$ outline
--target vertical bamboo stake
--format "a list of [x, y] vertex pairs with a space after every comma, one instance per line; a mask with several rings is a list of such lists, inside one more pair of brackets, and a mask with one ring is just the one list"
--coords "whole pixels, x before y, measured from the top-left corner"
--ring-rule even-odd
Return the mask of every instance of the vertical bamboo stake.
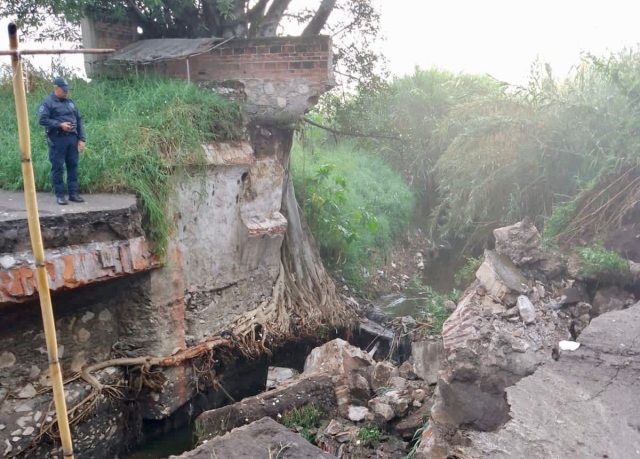
[[[41, 233], [31, 154], [30, 136], [26, 96], [23, 79], [22, 62], [20, 54], [12, 54], [13, 84], [19, 135], [19, 139], [24, 187], [28, 219], [29, 232], [36, 265], [37, 282], [42, 314], [52, 381], [54, 400], [61, 440], [65, 459], [74, 459], [74, 454], [67, 412], [61, 368], [59, 360], [55, 324], [51, 299], [45, 263], [45, 256]], [[18, 43], [17, 26], [13, 23], [8, 26], [10, 49], [14, 51], [18, 50]]]

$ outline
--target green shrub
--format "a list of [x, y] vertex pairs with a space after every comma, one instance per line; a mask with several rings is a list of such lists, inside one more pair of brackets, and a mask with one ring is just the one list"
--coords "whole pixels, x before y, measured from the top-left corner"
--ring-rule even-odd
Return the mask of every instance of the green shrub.
[[311, 433], [312, 429], [318, 428], [325, 415], [323, 411], [314, 404], [310, 403], [299, 408], [294, 409], [285, 413], [282, 417], [281, 422], [287, 428], [298, 431], [299, 430], [301, 435], [308, 441], [315, 444], [316, 440], [316, 435]]
[[[234, 103], [210, 91], [205, 91], [181, 81], [150, 78], [135, 78], [127, 80], [94, 80], [90, 82], [73, 78], [69, 82], [74, 88], [71, 96], [79, 107], [87, 134], [87, 145], [79, 165], [79, 184], [81, 192], [133, 192], [141, 198], [147, 231], [157, 254], [164, 250], [171, 227], [167, 214], [166, 205], [171, 196], [168, 180], [173, 171], [190, 163], [197, 163], [203, 154], [201, 144], [218, 139], [233, 138], [239, 125], [240, 110]], [[18, 138], [12, 86], [6, 79], [0, 85], [0, 126], [0, 189], [19, 190], [23, 187], [18, 145]], [[49, 77], [32, 75], [28, 99], [34, 172], [37, 190], [52, 191], [46, 139], [43, 128], [38, 125], [38, 108], [41, 101], [52, 90]]]
[[401, 177], [382, 161], [362, 151], [353, 148], [347, 143], [342, 143], [337, 146], [323, 145], [319, 147], [308, 142], [305, 149], [298, 143], [293, 147], [291, 168], [297, 197], [324, 261], [334, 272], [341, 274], [350, 285], [357, 288], [362, 286], [365, 274], [372, 271], [385, 260], [394, 240], [402, 234], [411, 220], [415, 204], [415, 197]]
[[363, 427], [358, 432], [358, 439], [362, 442], [362, 446], [366, 448], [372, 447], [377, 443], [381, 441], [384, 435], [381, 429], [377, 427]]
[[475, 258], [471, 257], [468, 257], [464, 266], [460, 270], [454, 277], [455, 284], [459, 286], [466, 287], [466, 286], [462, 284], [469, 283], [474, 279], [475, 279], [475, 275], [480, 266], [483, 262], [484, 258], [482, 257]]
[[582, 262], [580, 266], [580, 272], [583, 276], [590, 277], [600, 274], [624, 274], [630, 271], [629, 265], [627, 261], [615, 252], [606, 249], [599, 245], [580, 249], [579, 252]]
[[555, 240], [566, 228], [575, 214], [575, 202], [571, 202], [555, 206], [551, 215], [545, 219], [543, 234], [543, 242], [546, 247], [551, 247], [557, 244]]

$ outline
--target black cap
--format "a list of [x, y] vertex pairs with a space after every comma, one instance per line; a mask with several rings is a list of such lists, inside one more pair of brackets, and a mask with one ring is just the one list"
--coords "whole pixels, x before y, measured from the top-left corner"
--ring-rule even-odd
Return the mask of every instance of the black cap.
[[68, 82], [64, 78], [60, 77], [57, 77], [53, 82], [54, 85], [60, 87], [62, 90], [67, 91], [72, 90], [73, 88], [69, 86]]

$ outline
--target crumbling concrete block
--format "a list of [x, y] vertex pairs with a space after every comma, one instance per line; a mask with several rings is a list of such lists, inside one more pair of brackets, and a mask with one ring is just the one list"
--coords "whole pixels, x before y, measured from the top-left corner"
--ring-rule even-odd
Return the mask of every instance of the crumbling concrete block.
[[493, 233], [496, 240], [496, 252], [507, 257], [517, 266], [534, 263], [543, 259], [544, 255], [541, 236], [536, 227], [527, 218], [521, 222], [506, 227], [495, 229]]
[[484, 261], [476, 273], [476, 277], [486, 289], [488, 293], [496, 297], [500, 300], [505, 300], [509, 294], [515, 294], [517, 295], [526, 294], [530, 291], [529, 283], [510, 259], [493, 251], [485, 251], [485, 257]]
[[414, 371], [418, 377], [422, 379], [429, 384], [435, 384], [437, 381], [437, 375], [445, 359], [444, 345], [441, 339], [417, 342], [412, 343], [412, 358], [414, 362]]
[[336, 339], [332, 341], [314, 349], [307, 358], [305, 362], [304, 369], [305, 374], [328, 372], [334, 374], [348, 374], [352, 371], [374, 365], [375, 361], [364, 351], [356, 347], [341, 339]]
[[209, 459], [213, 458], [236, 459], [271, 459], [277, 456], [289, 459], [335, 459], [335, 456], [328, 454], [308, 442], [301, 436], [269, 418], [264, 418], [253, 423], [233, 430], [227, 434], [209, 441], [194, 450], [178, 456], [170, 456], [170, 459]]

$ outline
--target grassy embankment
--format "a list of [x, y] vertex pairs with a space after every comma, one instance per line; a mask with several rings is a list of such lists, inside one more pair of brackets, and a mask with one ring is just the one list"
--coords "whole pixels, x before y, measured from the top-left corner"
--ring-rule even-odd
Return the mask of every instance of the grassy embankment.
[[[329, 139], [325, 139], [316, 131], [310, 133], [307, 128], [305, 139], [294, 146], [291, 167], [297, 198], [303, 210], [310, 229], [316, 240], [325, 264], [336, 274], [342, 277], [349, 286], [361, 289], [365, 284], [366, 278], [374, 273], [387, 257], [395, 239], [402, 235], [412, 218], [415, 206], [415, 196], [400, 175], [395, 172], [382, 160], [343, 141], [337, 145]], [[310, 141], [310, 135], [316, 140]]]
[[[89, 83], [80, 79], [71, 79], [70, 84], [75, 88], [70, 95], [81, 111], [87, 134], [87, 148], [80, 161], [79, 170], [80, 191], [86, 193], [104, 192], [108, 193], [133, 192], [142, 199], [146, 227], [158, 254], [164, 250], [171, 227], [166, 214], [166, 206], [171, 194], [168, 179], [174, 169], [196, 161], [203, 142], [235, 136], [239, 108], [227, 99], [184, 82], [158, 79], [96, 80]], [[22, 180], [12, 86], [10, 80], [4, 79], [0, 84], [0, 188], [10, 190], [22, 190]], [[45, 134], [37, 122], [38, 108], [41, 101], [51, 90], [50, 78], [37, 77], [31, 79], [28, 97], [34, 171], [37, 189], [41, 191], [51, 191], [50, 172]]]

